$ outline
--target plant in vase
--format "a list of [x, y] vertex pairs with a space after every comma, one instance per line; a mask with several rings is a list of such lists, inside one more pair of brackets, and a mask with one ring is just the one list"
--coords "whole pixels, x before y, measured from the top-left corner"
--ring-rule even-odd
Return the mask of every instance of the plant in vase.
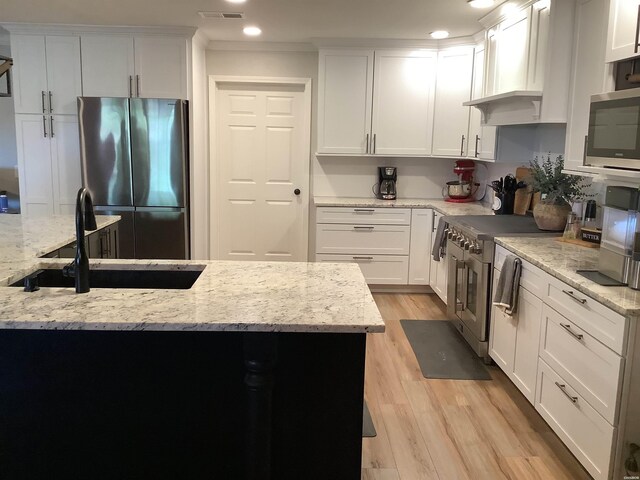
[[530, 182], [535, 192], [541, 192], [541, 201], [536, 204], [533, 210], [533, 215], [539, 229], [549, 231], [563, 231], [566, 225], [568, 215], [572, 209], [572, 203], [590, 196], [584, 190], [590, 185], [581, 177], [562, 173], [564, 166], [564, 160], [562, 154], [552, 161], [549, 153], [546, 159], [542, 156], [542, 163], [537, 157], [530, 163], [531, 175]]

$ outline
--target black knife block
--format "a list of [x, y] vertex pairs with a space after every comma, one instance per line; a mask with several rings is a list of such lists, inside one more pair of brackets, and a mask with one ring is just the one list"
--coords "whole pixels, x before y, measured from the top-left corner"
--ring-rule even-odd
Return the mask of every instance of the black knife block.
[[515, 192], [506, 192], [504, 193], [496, 193], [494, 197], [500, 201], [500, 208], [496, 210], [494, 208], [494, 214], [499, 215], [512, 215], [514, 212], [515, 196]]

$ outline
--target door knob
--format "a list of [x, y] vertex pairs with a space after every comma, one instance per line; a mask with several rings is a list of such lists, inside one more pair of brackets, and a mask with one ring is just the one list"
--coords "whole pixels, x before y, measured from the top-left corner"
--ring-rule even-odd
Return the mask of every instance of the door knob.
[[297, 188], [294, 190], [294, 194], [296, 195], [300, 195], [301, 191], [301, 190]]

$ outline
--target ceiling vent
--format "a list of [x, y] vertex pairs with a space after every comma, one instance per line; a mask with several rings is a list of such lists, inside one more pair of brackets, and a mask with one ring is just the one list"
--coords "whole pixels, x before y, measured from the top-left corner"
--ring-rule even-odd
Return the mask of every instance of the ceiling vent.
[[201, 11], [197, 13], [203, 18], [208, 19], [244, 19], [244, 14], [240, 12], [219, 12]]

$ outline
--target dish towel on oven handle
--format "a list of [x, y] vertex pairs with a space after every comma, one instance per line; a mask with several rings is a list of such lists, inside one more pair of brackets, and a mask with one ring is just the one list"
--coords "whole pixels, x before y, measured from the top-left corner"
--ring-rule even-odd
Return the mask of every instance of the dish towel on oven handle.
[[444, 232], [448, 224], [445, 222], [443, 217], [440, 217], [437, 228], [435, 242], [434, 240], [432, 251], [432, 256], [433, 260], [439, 262], [441, 258], [443, 258], [446, 252], [446, 242], [447, 238]]
[[508, 255], [503, 264], [494, 296], [493, 304], [501, 308], [507, 315], [512, 316], [516, 313], [518, 304], [518, 296], [520, 279], [522, 267], [522, 260], [514, 255]]

